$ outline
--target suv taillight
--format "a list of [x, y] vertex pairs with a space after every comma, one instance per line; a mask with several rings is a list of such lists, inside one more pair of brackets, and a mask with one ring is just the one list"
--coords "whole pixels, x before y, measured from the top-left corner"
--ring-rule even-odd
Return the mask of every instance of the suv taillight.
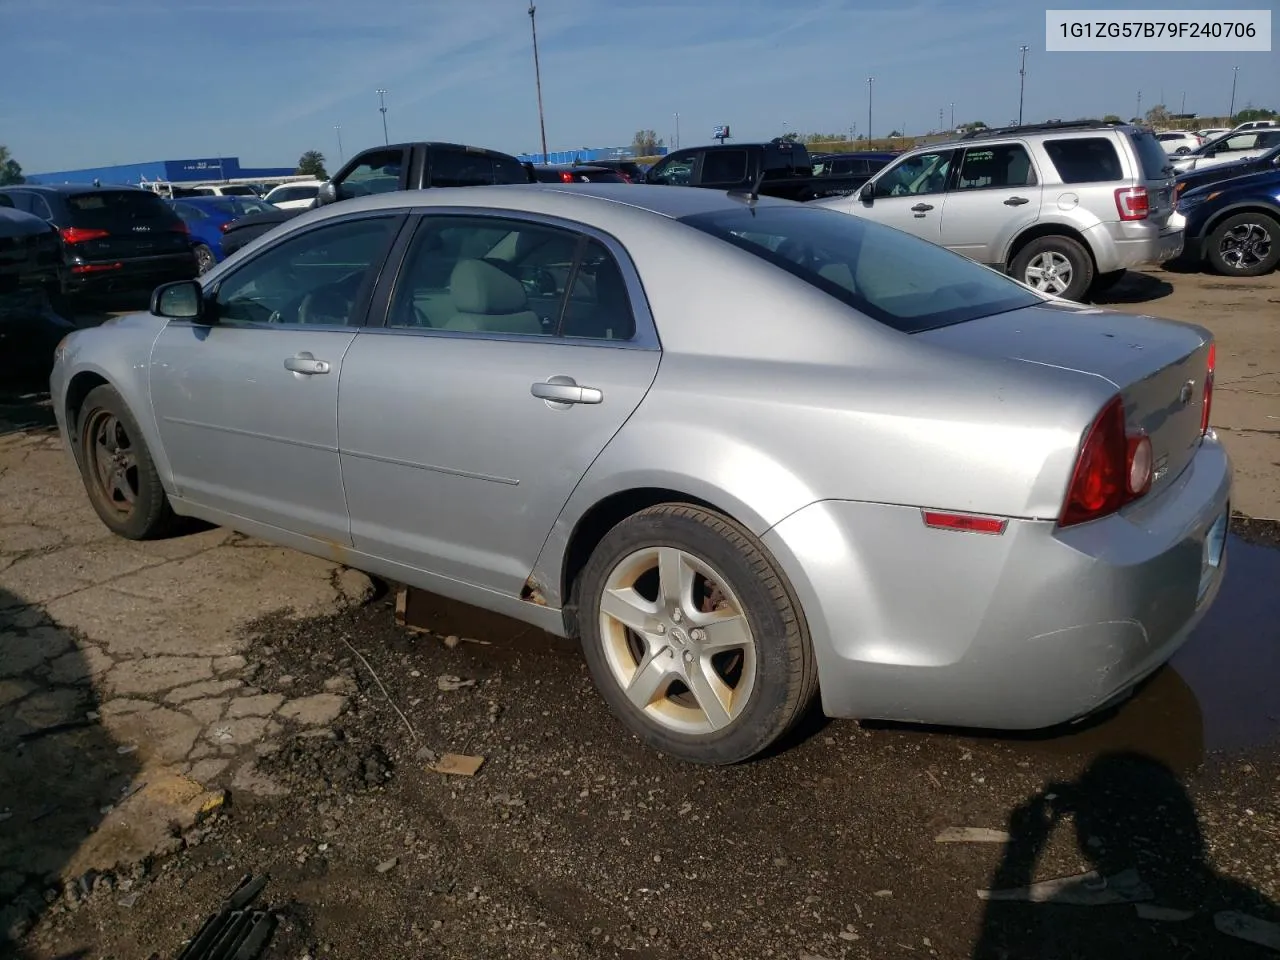
[[1114, 513], [1126, 504], [1143, 496], [1150, 489], [1153, 469], [1153, 455], [1149, 437], [1143, 432], [1127, 433], [1123, 401], [1117, 394], [1103, 408], [1090, 426], [1076, 462], [1059, 521], [1059, 526], [1069, 526], [1097, 519]]
[[101, 229], [88, 229], [76, 227], [63, 227], [59, 232], [63, 241], [68, 244], [77, 244], [109, 236], [109, 231]]
[[1201, 431], [1202, 436], [1207, 433], [1209, 426], [1209, 421], [1212, 403], [1216, 362], [1216, 343], [1211, 342], [1209, 347], [1202, 405]]
[[1121, 221], [1134, 221], [1147, 219], [1149, 212], [1149, 199], [1147, 190], [1145, 186], [1115, 189], [1115, 200]]

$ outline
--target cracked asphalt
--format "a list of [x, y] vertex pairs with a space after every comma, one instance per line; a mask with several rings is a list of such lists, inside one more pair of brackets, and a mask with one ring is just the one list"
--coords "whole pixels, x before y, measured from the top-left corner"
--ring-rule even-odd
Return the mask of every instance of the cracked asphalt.
[[[271, 874], [263, 898], [281, 917], [268, 957], [723, 957], [766, 958], [1275, 957], [1279, 953], [1280, 853], [1280, 525], [1236, 518], [1224, 592], [1195, 639], [1129, 702], [1080, 727], [1020, 737], [813, 718], [775, 755], [729, 770], [693, 769], [652, 754], [624, 734], [595, 694], [574, 645], [444, 603], [433, 634], [409, 632], [393, 623], [394, 592], [359, 573], [220, 529], [204, 529], [167, 542], [136, 544], [112, 538], [94, 515], [39, 397], [0, 397], [0, 955], [27, 959], [171, 957], [246, 872]], [[1237, 508], [1251, 517], [1280, 518], [1280, 336], [1274, 328], [1280, 278], [1243, 282], [1156, 271], [1129, 278], [1110, 294], [1118, 307], [1197, 321], [1215, 330], [1220, 363], [1215, 419], [1237, 465]], [[979, 894], [1092, 871], [1113, 880], [1056, 896], [1115, 901], [1091, 907], [986, 899]], [[474, 777], [441, 774], [432, 768], [446, 752], [484, 758]], [[980, 828], [946, 843], [950, 828]]]

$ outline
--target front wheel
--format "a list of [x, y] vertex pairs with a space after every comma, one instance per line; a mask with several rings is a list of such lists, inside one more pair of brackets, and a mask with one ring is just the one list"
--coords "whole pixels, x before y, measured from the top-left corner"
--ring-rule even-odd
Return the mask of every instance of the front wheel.
[[1266, 214], [1247, 212], [1228, 217], [1213, 230], [1208, 241], [1207, 257], [1215, 272], [1230, 276], [1258, 276], [1268, 273], [1280, 263], [1280, 246], [1275, 242], [1280, 233], [1280, 223]]
[[85, 399], [78, 421], [77, 448], [80, 471], [91, 503], [102, 521], [113, 532], [126, 539], [139, 540], [162, 538], [175, 530], [177, 522], [138, 424], [115, 388], [103, 385], [92, 390]]
[[1051, 235], [1030, 240], [1014, 257], [1011, 266], [1012, 275], [1039, 292], [1074, 301], [1081, 301], [1093, 283], [1094, 265], [1089, 253], [1080, 243], [1067, 236]]
[[196, 258], [199, 274], [203, 275], [213, 268], [217, 262], [216, 258], [212, 251], [207, 245], [201, 244], [197, 244], [194, 248], [194, 253]]
[[787, 732], [812, 703], [817, 685], [816, 666], [800, 607], [784, 577], [748, 530], [721, 514], [686, 505], [664, 504], [639, 512], [615, 526], [598, 545], [577, 583], [583, 652], [598, 689], [614, 713], [648, 746], [688, 762], [719, 765], [737, 763], [760, 753]]

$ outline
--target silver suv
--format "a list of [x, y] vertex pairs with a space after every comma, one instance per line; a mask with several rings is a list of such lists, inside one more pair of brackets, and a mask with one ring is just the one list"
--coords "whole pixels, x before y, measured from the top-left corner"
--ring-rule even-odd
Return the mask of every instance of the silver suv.
[[1171, 161], [1152, 132], [1131, 125], [1081, 121], [978, 131], [954, 141], [931, 145], [905, 153], [874, 176], [853, 196], [812, 201], [817, 205], [872, 219], [940, 244], [980, 262], [1003, 270], [1039, 291], [1078, 301], [1115, 283], [1128, 268], [1170, 260], [1182, 253], [1184, 219], [1173, 211]]

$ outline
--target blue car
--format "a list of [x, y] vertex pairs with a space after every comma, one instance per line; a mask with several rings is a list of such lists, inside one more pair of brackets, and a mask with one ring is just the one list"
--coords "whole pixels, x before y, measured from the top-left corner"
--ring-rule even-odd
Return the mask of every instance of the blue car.
[[232, 196], [217, 196], [187, 197], [168, 201], [180, 218], [187, 224], [201, 274], [205, 273], [225, 257], [222, 246], [222, 236], [227, 224], [242, 217], [274, 210], [274, 207], [257, 198], [236, 195]]
[[1187, 219], [1184, 230], [1185, 251], [1207, 262], [1217, 273], [1230, 276], [1259, 276], [1274, 270], [1280, 261], [1280, 172], [1273, 170], [1234, 178], [1186, 190], [1177, 200], [1177, 210]]

